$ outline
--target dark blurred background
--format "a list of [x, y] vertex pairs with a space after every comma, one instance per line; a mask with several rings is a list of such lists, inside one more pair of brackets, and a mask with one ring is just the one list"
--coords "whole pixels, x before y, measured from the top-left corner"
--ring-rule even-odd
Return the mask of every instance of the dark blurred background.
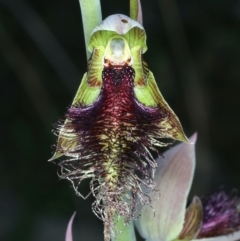
[[[47, 162], [53, 152], [51, 145], [55, 144], [56, 138], [52, 133], [53, 124], [63, 117], [75, 94], [86, 68], [86, 58], [80, 10], [78, 0], [0, 0], [0, 101], [1, 105], [0, 152], [0, 241], [37, 241], [64, 240], [66, 224], [75, 209], [77, 214], [74, 224], [74, 240], [103, 240], [102, 223], [91, 212], [92, 197], [85, 201], [76, 196], [68, 181], [59, 181], [55, 164]], [[197, 153], [197, 167], [191, 195], [207, 195], [222, 186], [227, 190], [234, 188], [240, 189], [240, 122], [240, 0], [142, 0], [144, 26], [148, 37], [147, 43], [148, 49], [145, 58], [156, 79], [165, 98], [179, 117], [187, 135], [198, 132]], [[115, 13], [129, 14], [129, 0], [114, 1], [102, 0], [103, 18]], [[82, 192], [88, 193], [88, 181], [82, 184]]]

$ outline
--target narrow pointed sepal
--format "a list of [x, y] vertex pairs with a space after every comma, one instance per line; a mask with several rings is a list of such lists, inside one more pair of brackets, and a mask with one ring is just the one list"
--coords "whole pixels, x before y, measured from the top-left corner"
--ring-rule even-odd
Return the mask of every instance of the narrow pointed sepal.
[[[153, 201], [152, 202], [151, 207], [147, 207], [143, 210], [139, 219], [135, 222], [136, 226], [142, 237], [149, 241], [156, 241], [158, 240], [171, 241], [178, 238], [184, 225], [185, 212], [188, 194], [191, 186], [195, 167], [195, 147], [194, 145], [182, 143], [174, 147], [163, 154], [165, 159], [161, 158], [157, 159], [158, 166], [154, 180], [156, 184], [156, 190], [159, 190], [159, 198], [156, 197], [156, 193], [147, 193]], [[196, 134], [189, 139], [194, 144], [196, 140]]]
[[65, 241], [73, 241], [72, 230], [72, 226], [74, 218], [76, 214], [76, 212], [74, 212], [68, 224], [65, 238]]
[[197, 196], [195, 196], [186, 211], [185, 215], [185, 219], [183, 228], [178, 238], [178, 240], [191, 240], [197, 237], [198, 234], [201, 228], [203, 216], [203, 211], [201, 201]]

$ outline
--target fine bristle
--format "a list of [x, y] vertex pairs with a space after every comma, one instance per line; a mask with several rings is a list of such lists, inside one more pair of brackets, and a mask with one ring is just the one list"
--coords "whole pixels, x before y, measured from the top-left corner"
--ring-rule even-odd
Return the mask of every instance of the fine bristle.
[[[154, 187], [153, 179], [153, 175], [157, 165], [149, 150], [156, 150], [154, 146], [167, 145], [158, 140], [162, 137], [158, 125], [159, 122], [163, 121], [168, 117], [168, 113], [165, 109], [160, 107], [154, 108], [148, 107], [143, 105], [137, 101], [134, 95], [134, 82], [135, 72], [132, 67], [126, 66], [121, 69], [117, 69], [110, 66], [104, 68], [102, 72], [103, 86], [99, 97], [91, 106], [84, 106], [84, 103], [77, 103], [69, 109], [66, 115], [67, 120], [60, 129], [64, 138], [60, 139], [56, 151], [68, 157], [59, 163], [61, 170], [61, 178], [69, 179], [72, 183], [78, 195], [82, 196], [78, 190], [78, 186], [84, 178], [92, 178], [91, 183], [91, 192], [97, 198], [92, 208], [98, 217], [106, 221], [106, 207], [111, 207], [128, 222], [134, 215], [138, 205], [145, 205], [150, 203], [149, 197], [142, 192], [140, 183], [152, 188]], [[71, 145], [71, 149], [66, 148]], [[61, 149], [63, 145], [65, 149]], [[136, 201], [140, 199], [140, 203]]]

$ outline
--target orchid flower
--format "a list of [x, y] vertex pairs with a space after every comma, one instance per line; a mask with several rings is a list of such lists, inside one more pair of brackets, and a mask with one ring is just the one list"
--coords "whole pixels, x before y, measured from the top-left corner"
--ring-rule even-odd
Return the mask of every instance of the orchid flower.
[[[230, 196], [223, 192], [218, 193], [203, 199], [196, 196], [186, 210], [188, 194], [192, 183], [195, 166], [195, 156], [194, 145], [181, 144], [164, 153], [165, 158], [154, 159], [151, 154], [152, 150], [158, 152], [156, 148], [168, 145], [166, 138], [189, 143], [178, 118], [163, 97], [157, 85], [153, 74], [149, 69], [142, 56], [147, 50], [146, 34], [142, 24], [142, 17], [140, 0], [130, 0], [130, 17], [121, 14], [111, 15], [102, 22], [100, 0], [80, 0], [84, 28], [88, 67], [70, 107], [67, 111], [64, 122], [59, 125], [56, 131], [58, 138], [55, 152], [50, 161], [62, 158], [58, 163], [60, 167], [60, 178], [67, 179], [71, 181], [77, 194], [84, 198], [78, 188], [82, 181], [87, 178], [91, 178], [90, 185], [91, 193], [96, 199], [93, 205], [93, 211], [104, 223], [104, 241], [136, 241], [132, 221], [141, 206], [143, 210], [136, 222], [136, 226], [142, 236], [148, 241], [168, 241], [201, 239], [212, 240], [235, 240], [239, 238], [240, 234], [234, 232], [240, 229], [239, 197], [235, 195]], [[72, 241], [72, 225], [75, 213], [69, 222], [66, 235], [66, 241]], [[195, 144], [196, 135], [189, 140]], [[121, 234], [116, 238], [115, 231]], [[126, 230], [126, 224], [130, 224]]]
[[[229, 195], [222, 191], [211, 196], [200, 199], [196, 195], [186, 210], [188, 194], [190, 190], [193, 178], [195, 166], [195, 150], [196, 134], [189, 139], [194, 144], [180, 144], [174, 147], [163, 154], [164, 159], [160, 158], [157, 159], [158, 166], [154, 180], [156, 184], [157, 191], [148, 194], [152, 200], [151, 207], [148, 206], [143, 210], [139, 218], [135, 223], [136, 227], [143, 238], [148, 241], [169, 241], [184, 240], [225, 241], [232, 241], [240, 239], [240, 212], [239, 208], [240, 204], [240, 199], [238, 195], [234, 193]], [[159, 191], [160, 197], [155, 196]]]
[[[185, 135], [179, 119], [167, 103], [159, 90], [153, 74], [148, 67], [142, 56], [147, 51], [146, 34], [142, 23], [140, 0], [131, 0], [132, 6], [138, 6], [137, 11], [131, 12], [135, 19], [121, 14], [111, 15], [94, 27], [85, 39], [89, 58], [87, 71], [84, 75], [72, 103], [65, 116], [64, 122], [57, 126], [56, 133], [58, 137], [55, 152], [50, 161], [54, 161], [59, 165], [60, 169], [60, 178], [71, 181], [76, 194], [86, 199], [78, 189], [84, 179], [90, 178], [90, 193], [96, 198], [92, 206], [94, 212], [104, 223], [104, 236], [106, 241], [115, 236], [115, 224], [123, 221], [122, 226], [132, 222], [139, 205], [149, 205], [151, 200], [142, 192], [141, 183], [153, 190], [154, 186], [153, 178], [157, 165], [156, 161], [152, 156], [151, 151], [158, 152], [157, 148], [169, 145], [168, 139], [189, 142]], [[141, 200], [139, 204], [135, 201], [136, 197]], [[82, 8], [87, 4], [81, 4]], [[55, 161], [61, 157], [60, 161]], [[83, 18], [87, 17], [83, 14]]]

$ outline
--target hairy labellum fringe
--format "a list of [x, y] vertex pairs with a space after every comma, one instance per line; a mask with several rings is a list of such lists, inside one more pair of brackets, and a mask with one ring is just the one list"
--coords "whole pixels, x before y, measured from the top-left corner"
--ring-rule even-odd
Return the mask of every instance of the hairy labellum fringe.
[[[93, 209], [97, 216], [105, 222], [109, 222], [109, 207], [119, 215], [124, 217], [127, 223], [135, 215], [138, 205], [143, 206], [151, 202], [150, 198], [141, 191], [141, 183], [151, 188], [154, 188], [153, 175], [157, 165], [149, 150], [157, 151], [154, 146], [160, 146], [167, 145], [158, 140], [163, 137], [158, 123], [168, 119], [169, 113], [163, 108], [159, 107], [155, 108], [147, 107], [138, 102], [134, 95], [134, 82], [135, 72], [132, 67], [126, 66], [121, 69], [116, 69], [110, 66], [103, 69], [102, 74], [103, 86], [100, 94], [97, 100], [89, 106], [85, 106], [84, 103], [77, 103], [68, 110], [65, 123], [60, 127], [62, 136], [56, 150], [69, 158], [60, 162], [61, 172], [60, 177], [71, 181], [78, 195], [83, 196], [78, 192], [78, 187], [83, 179], [88, 178], [92, 178], [90, 186], [91, 192], [96, 199], [93, 205]], [[69, 149], [65, 146], [72, 146]], [[114, 224], [109, 223], [110, 227]], [[69, 142], [65, 145], [66, 140]]]
[[200, 231], [198, 235], [198, 238], [216, 237], [217, 236], [229, 234], [240, 229], [240, 198], [238, 192], [234, 191], [230, 194], [225, 193], [224, 191], [220, 191], [202, 200], [203, 210], [203, 223]]

